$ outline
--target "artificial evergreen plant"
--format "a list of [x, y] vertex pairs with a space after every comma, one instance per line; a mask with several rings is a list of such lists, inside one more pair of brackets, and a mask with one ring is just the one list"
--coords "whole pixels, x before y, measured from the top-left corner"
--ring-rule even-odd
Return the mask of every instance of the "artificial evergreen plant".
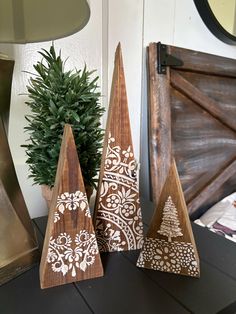
[[36, 73], [29, 81], [29, 85], [27, 87], [29, 99], [26, 103], [31, 108], [31, 114], [25, 116], [28, 124], [25, 128], [30, 136], [28, 145], [21, 145], [26, 148], [27, 159], [30, 169], [30, 177], [32, 177], [35, 183], [52, 187], [54, 184], [63, 131], [65, 123], [71, 124], [76, 144], [85, 185], [90, 186], [96, 186], [96, 175], [100, 164], [101, 154], [100, 150], [102, 145], [103, 131], [100, 124], [100, 120], [104, 110], [99, 101], [100, 93], [97, 89], [98, 76], [92, 79], [92, 75], [94, 71], [88, 71], [85, 65], [84, 70], [65, 71], [64, 67], [65, 63], [61, 58], [60, 54], [57, 55], [53, 46], [51, 46], [49, 51], [43, 49], [39, 52], [43, 60], [34, 65]]

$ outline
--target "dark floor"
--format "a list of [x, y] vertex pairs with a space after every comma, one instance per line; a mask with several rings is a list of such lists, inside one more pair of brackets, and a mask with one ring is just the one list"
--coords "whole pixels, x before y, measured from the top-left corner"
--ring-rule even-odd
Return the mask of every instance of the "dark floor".
[[[139, 268], [136, 267], [136, 262], [139, 252], [137, 251], [102, 254], [102, 259], [106, 276], [102, 278], [94, 279], [43, 290], [39, 288], [38, 264], [30, 270], [0, 287], [0, 314], [75, 314], [95, 313], [102, 314], [150, 314], [158, 313], [165, 314], [190, 313], [209, 314], [214, 313], [229, 314], [236, 313], [236, 245], [230, 241], [196, 225], [192, 225], [201, 262], [201, 278], [198, 279]], [[41, 245], [46, 226], [47, 217], [34, 219], [39, 236]], [[142, 207], [145, 224], [146, 228], [152, 214], [152, 204], [148, 202], [143, 202]]]

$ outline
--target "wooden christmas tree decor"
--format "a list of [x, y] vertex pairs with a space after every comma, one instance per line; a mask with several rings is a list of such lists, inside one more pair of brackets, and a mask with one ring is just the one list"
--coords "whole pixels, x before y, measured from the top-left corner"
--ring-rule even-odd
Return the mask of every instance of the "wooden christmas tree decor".
[[91, 217], [77, 153], [72, 130], [69, 125], [65, 125], [54, 188], [43, 249], [40, 267], [40, 276], [41, 288], [46, 288], [76, 281], [103, 276], [103, 269]]
[[127, 98], [121, 48], [119, 43], [116, 52], [113, 79], [108, 116], [101, 166], [99, 183], [95, 207], [94, 221], [96, 225], [96, 234], [100, 251], [115, 251], [132, 250], [141, 248], [143, 241], [143, 228], [140, 205], [137, 172], [137, 165], [134, 158], [129, 117]]
[[199, 259], [186, 206], [182, 189], [174, 159], [172, 160], [171, 167], [162, 191], [161, 194], [158, 205], [152, 220], [139, 257], [137, 262], [137, 266], [167, 272], [196, 277], [200, 277]]

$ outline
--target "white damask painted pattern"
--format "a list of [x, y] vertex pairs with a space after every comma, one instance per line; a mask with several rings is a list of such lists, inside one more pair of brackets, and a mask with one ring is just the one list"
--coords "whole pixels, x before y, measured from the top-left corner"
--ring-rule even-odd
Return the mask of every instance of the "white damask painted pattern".
[[77, 271], [78, 270], [85, 272], [87, 268], [93, 264], [98, 253], [98, 248], [96, 239], [95, 234], [89, 234], [86, 230], [82, 230], [76, 235], [73, 241], [70, 235], [66, 233], [62, 233], [56, 238], [51, 237], [50, 239], [48, 252], [47, 257], [47, 263], [51, 264], [51, 268], [53, 272], [60, 272], [64, 277], [71, 270], [71, 277], [76, 277]]
[[107, 151], [106, 153], [104, 175], [101, 186], [99, 202], [96, 220], [96, 234], [98, 239], [98, 243], [100, 251], [120, 251], [141, 248], [143, 241], [143, 228], [140, 204], [138, 192], [137, 165], [133, 157], [130, 145], [126, 150], [122, 150], [120, 146], [114, 146], [115, 138], [109, 134]]
[[76, 191], [75, 193], [71, 193], [65, 192], [60, 195], [57, 199], [57, 206], [56, 204], [57, 211], [54, 212], [54, 223], [55, 223], [60, 220], [60, 214], [64, 215], [65, 210], [68, 209], [69, 211], [73, 211], [79, 209], [83, 211], [85, 210], [85, 216], [91, 217], [90, 213], [86, 194], [80, 191]]
[[173, 241], [171, 242], [163, 240], [151, 238], [146, 238], [145, 242], [137, 262], [137, 266], [142, 267], [149, 268], [166, 272], [172, 272], [178, 274], [183, 273], [181, 272], [186, 271], [188, 275], [196, 277], [199, 276], [199, 270], [197, 261], [195, 257], [194, 249], [191, 243], [179, 242]]

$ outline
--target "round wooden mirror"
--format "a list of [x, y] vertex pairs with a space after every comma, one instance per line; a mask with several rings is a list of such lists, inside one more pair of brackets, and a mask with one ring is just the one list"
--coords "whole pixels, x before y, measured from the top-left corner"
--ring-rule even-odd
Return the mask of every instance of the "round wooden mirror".
[[210, 31], [219, 39], [228, 44], [236, 45], [236, 0], [194, 0], [195, 5], [202, 19]]

